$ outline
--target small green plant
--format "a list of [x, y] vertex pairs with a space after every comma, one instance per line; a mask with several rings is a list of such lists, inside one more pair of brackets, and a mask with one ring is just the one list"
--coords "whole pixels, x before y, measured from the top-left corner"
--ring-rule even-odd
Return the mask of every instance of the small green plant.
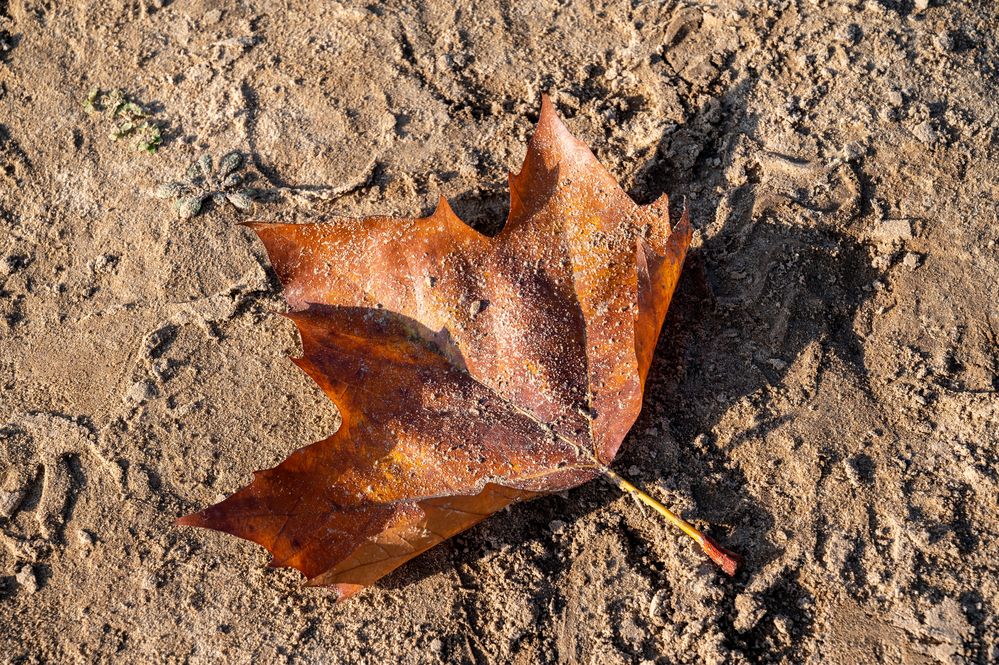
[[103, 92], [95, 87], [88, 94], [83, 103], [84, 109], [90, 114], [100, 113], [114, 125], [109, 135], [110, 140], [119, 141], [134, 138], [134, 148], [155, 155], [162, 142], [162, 129], [139, 104], [129, 99], [121, 88]]
[[200, 213], [205, 202], [209, 199], [218, 206], [227, 202], [241, 210], [251, 209], [255, 198], [256, 190], [244, 187], [246, 179], [239, 171], [243, 165], [242, 155], [237, 151], [226, 153], [219, 161], [217, 169], [213, 167], [213, 161], [210, 155], [204, 154], [187, 169], [185, 179], [162, 184], [154, 191], [155, 197], [163, 199], [175, 199], [173, 206], [181, 219], [189, 219]]

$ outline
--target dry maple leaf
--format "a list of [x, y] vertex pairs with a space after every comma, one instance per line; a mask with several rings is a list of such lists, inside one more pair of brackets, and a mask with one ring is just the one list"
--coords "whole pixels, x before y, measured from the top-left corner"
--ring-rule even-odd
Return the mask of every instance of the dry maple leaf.
[[430, 217], [341, 219], [315, 224], [253, 224], [284, 287], [292, 321], [301, 333], [304, 355], [294, 361], [317, 382], [342, 413], [342, 424], [333, 436], [296, 451], [276, 468], [255, 473], [253, 483], [220, 503], [178, 520], [180, 524], [212, 528], [257, 542], [274, 554], [270, 565], [295, 567], [314, 585], [333, 585], [344, 599], [420, 553], [515, 502], [572, 488], [601, 475], [650, 505], [695, 539], [730, 575], [739, 560], [608, 468], [638, 415], [654, 347], [692, 235], [686, 212], [671, 230], [666, 196], [647, 206], [636, 205], [586, 147], [568, 132], [546, 97], [520, 173], [509, 177], [511, 205], [506, 226], [494, 237], [484, 236], [462, 222], [442, 199]]

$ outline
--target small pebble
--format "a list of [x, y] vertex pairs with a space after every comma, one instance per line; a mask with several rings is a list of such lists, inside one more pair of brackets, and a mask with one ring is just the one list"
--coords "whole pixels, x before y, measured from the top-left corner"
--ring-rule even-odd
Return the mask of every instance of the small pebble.
[[864, 146], [858, 142], [852, 142], [844, 146], [842, 153], [843, 159], [848, 162], [854, 162], [861, 158], [865, 153]]
[[203, 14], [202, 19], [202, 24], [207, 26], [208, 25], [213, 25], [217, 23], [221, 20], [222, 15], [222, 11], [216, 8], [208, 11]]
[[139, 587], [145, 590], [150, 591], [157, 589], [157, 580], [155, 575], [149, 571], [146, 572], [140, 573], [137, 580]]
[[921, 258], [918, 254], [911, 252], [907, 252], [904, 257], [902, 261], [903, 265], [907, 267], [911, 270], [915, 270], [919, 266], [921, 262]]
[[25, 488], [19, 488], [9, 491], [0, 490], [0, 517], [9, 518], [12, 513], [20, 504], [25, 492]]
[[946, 53], [954, 49], [954, 40], [950, 32], [946, 31], [934, 36], [933, 41], [934, 46], [942, 53]]
[[791, 621], [786, 617], [781, 615], [774, 618], [774, 626], [779, 634], [785, 637], [789, 637], [791, 634]]
[[548, 526], [550, 531], [554, 534], [560, 534], [564, 532], [566, 527], [566, 523], [560, 520], [552, 520]]
[[921, 142], [925, 144], [930, 144], [935, 143], [938, 137], [938, 133], [932, 126], [929, 121], [923, 121], [911, 130], [912, 134]]
[[877, 226], [874, 232], [878, 239], [887, 242], [891, 242], [911, 239], [913, 237], [912, 226], [909, 220], [905, 219], [892, 219], [884, 221]]
[[138, 381], [129, 388], [126, 394], [126, 398], [133, 403], [142, 403], [154, 398], [156, 395], [156, 389], [149, 381]]
[[79, 529], [76, 534], [78, 544], [85, 548], [91, 547], [95, 544], [96, 540], [93, 534], [83, 529]]
[[110, 254], [103, 254], [95, 257], [93, 264], [93, 272], [96, 274], [102, 274], [110, 272], [114, 269], [118, 261], [118, 257]]
[[669, 594], [665, 589], [658, 589], [651, 598], [648, 613], [649, 618], [653, 620], [658, 619], [663, 606], [664, 602]]
[[871, 265], [875, 270], [882, 271], [886, 269], [890, 265], [891, 257], [890, 255], [878, 255], [873, 257], [871, 261]]
[[29, 594], [34, 594], [38, 589], [38, 583], [34, 572], [32, 566], [29, 564], [24, 566], [16, 573], [15, 578], [18, 584]]

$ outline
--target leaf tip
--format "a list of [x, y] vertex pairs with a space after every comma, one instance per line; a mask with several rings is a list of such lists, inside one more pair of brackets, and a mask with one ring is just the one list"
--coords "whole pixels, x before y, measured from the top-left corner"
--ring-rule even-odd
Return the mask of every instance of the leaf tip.
[[447, 199], [442, 193], [439, 197], [437, 205], [431, 217], [437, 217], [442, 215], [448, 217], [454, 217], [456, 216]]
[[238, 225], [249, 229], [259, 236], [262, 230], [267, 227], [271, 225], [270, 223], [253, 220], [248, 221], [238, 222]]
[[678, 243], [682, 244], [684, 251], [688, 248], [693, 238], [693, 227], [690, 221], [688, 208], [684, 207], [683, 211], [679, 220], [673, 226], [671, 230], [671, 236], [676, 235]]
[[189, 514], [178, 518], [174, 520], [174, 526], [177, 527], [187, 526], [194, 527], [209, 528], [206, 517], [202, 511]]
[[366, 585], [347, 583], [330, 583], [322, 580], [322, 576], [318, 576], [307, 580], [304, 586], [316, 588], [325, 587], [335, 592], [337, 596], [334, 604], [339, 605], [366, 588]]
[[338, 604], [345, 601], [365, 588], [364, 585], [344, 583], [336, 583], [334, 587], [338, 595], [336, 602]]
[[559, 130], [559, 134], [563, 133], [570, 136], [556, 110], [555, 106], [550, 97], [547, 93], [542, 93], [541, 108], [538, 124], [539, 132], [542, 128], [549, 127], [553, 130]]

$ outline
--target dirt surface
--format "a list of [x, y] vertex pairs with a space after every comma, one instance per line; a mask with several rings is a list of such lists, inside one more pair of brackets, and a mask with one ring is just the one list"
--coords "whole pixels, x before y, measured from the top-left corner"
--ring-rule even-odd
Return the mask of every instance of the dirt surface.
[[[487, 663], [994, 662], [999, 659], [997, 582], [999, 382], [999, 159], [999, 11], [993, 3], [890, 0], [681, 3], [472, 2], [370, 3], [53, 2], [0, 0], [0, 660], [4, 662], [444, 662]], [[747, 558], [744, 573], [728, 580], [685, 539], [601, 481], [515, 508], [432, 550], [340, 607], [324, 590], [304, 589], [294, 571], [267, 569], [263, 548], [216, 533], [173, 527], [173, 518], [214, 502], [338, 425], [334, 407], [286, 357], [299, 347], [258, 241], [235, 223], [249, 218], [303, 220], [331, 215], [426, 214], [442, 192], [460, 216], [483, 230], [498, 230], [506, 211], [506, 172], [518, 168], [544, 92], [637, 201], [647, 203], [663, 192], [690, 206], [696, 240], [657, 352], [644, 411], [615, 467]], [[252, 215], [219, 201], [187, 221], [150, 193], [160, 183], [176, 179], [202, 154], [242, 150], [260, 191]], [[163, 127], [163, 144], [155, 155], [109, 139], [110, 120], [82, 108], [89, 89], [123, 89]]]

